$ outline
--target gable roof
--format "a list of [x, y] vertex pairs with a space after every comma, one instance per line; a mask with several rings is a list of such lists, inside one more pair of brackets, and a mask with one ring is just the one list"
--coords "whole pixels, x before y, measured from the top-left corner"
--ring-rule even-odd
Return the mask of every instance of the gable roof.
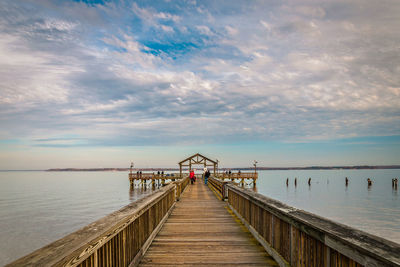
[[209, 157], [206, 157], [199, 153], [197, 153], [183, 160], [178, 163], [180, 165], [185, 162], [191, 160], [193, 158], [199, 156], [197, 157], [202, 157], [202, 158], [215, 164], [217, 164], [217, 162], [213, 160], [208, 158]]

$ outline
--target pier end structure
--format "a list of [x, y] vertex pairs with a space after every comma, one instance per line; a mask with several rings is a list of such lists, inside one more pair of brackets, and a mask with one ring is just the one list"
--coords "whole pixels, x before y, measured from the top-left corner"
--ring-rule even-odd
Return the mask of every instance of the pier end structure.
[[215, 176], [218, 165], [218, 162], [206, 157], [199, 153], [197, 153], [179, 162], [180, 175], [182, 176], [183, 167], [188, 167], [189, 170], [191, 170], [193, 165], [201, 165], [205, 168], [209, 167], [213, 167], [213, 172]]

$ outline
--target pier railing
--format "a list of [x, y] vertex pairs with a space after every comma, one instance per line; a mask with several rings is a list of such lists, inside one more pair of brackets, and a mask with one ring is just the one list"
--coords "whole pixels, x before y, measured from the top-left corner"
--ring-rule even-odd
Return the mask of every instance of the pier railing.
[[130, 185], [133, 186], [135, 185], [135, 181], [140, 181], [141, 186], [142, 185], [147, 185], [147, 181], [151, 182], [152, 185], [155, 186], [157, 181], [159, 183], [161, 182], [162, 185], [165, 185], [167, 180], [171, 181], [175, 181], [179, 179], [183, 178], [188, 175], [182, 175], [181, 177], [180, 173], [165, 174], [151, 173], [139, 173], [135, 172], [137, 173], [129, 173], [129, 177]]
[[150, 173], [129, 173], [129, 178], [134, 180], [138, 180], [142, 179], [146, 180], [159, 179], [179, 179], [181, 178], [179, 173], [164, 174]]
[[238, 173], [221, 173], [215, 174], [216, 177], [223, 180], [228, 179], [257, 179], [258, 177], [258, 173], [252, 172], [245, 172], [241, 173], [237, 172]]
[[184, 178], [174, 182], [176, 185], [176, 200], [179, 200], [182, 193], [186, 187], [189, 183], [189, 176], [187, 176]]
[[86, 267], [109, 266], [136, 266], [169, 215], [172, 211], [177, 199], [185, 188], [188, 178], [168, 184], [152, 194], [132, 203], [117, 211], [69, 235], [9, 264], [9, 266], [73, 266]]
[[281, 266], [390, 266], [400, 266], [400, 245], [384, 239], [332, 221], [304, 211], [286, 205], [278, 201], [266, 197], [249, 190], [241, 188], [230, 183], [225, 183], [229, 206], [243, 222], [256, 238]]
[[225, 181], [218, 179], [214, 178], [216, 177], [211, 177], [208, 179], [208, 183], [209, 185], [221, 200], [225, 200], [226, 196], [227, 198], [226, 190], [226, 186], [228, 182], [229, 181]]

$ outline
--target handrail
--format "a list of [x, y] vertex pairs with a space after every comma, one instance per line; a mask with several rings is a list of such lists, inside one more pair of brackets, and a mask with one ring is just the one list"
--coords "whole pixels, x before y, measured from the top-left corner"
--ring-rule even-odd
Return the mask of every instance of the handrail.
[[176, 185], [177, 190], [176, 191], [176, 200], [179, 201], [181, 195], [188, 184], [189, 182], [189, 176], [188, 176], [184, 178], [174, 182]]
[[218, 178], [223, 180], [226, 179], [257, 179], [258, 177], [258, 173], [251, 172], [251, 173], [246, 172], [240, 173], [219, 173], [215, 175]]
[[225, 200], [227, 198], [226, 189], [225, 191], [226, 186], [225, 185], [229, 182], [221, 180], [212, 176], [210, 178], [209, 176], [208, 183], [210, 187], [212, 187], [217, 194], [218, 196], [221, 200]]
[[297, 209], [249, 190], [240, 188], [228, 182], [226, 186], [228, 193], [228, 204], [234, 212], [244, 223], [263, 246], [281, 266], [336, 266], [400, 266], [400, 245], [390, 241], [338, 223], [302, 210]]
[[167, 219], [173, 208], [176, 202], [177, 191], [180, 191], [179, 195], [184, 189], [185, 180], [179, 183], [179, 190], [176, 183], [172, 183], [139, 200], [134, 202], [111, 214], [98, 220], [79, 230], [64, 237], [13, 262], [5, 266], [100, 266], [136, 266], [166, 219]]
[[134, 173], [129, 173], [129, 177], [130, 181], [132, 179], [179, 179], [181, 178], [179, 173], [165, 174], [147, 173], [138, 173], [140, 174]]

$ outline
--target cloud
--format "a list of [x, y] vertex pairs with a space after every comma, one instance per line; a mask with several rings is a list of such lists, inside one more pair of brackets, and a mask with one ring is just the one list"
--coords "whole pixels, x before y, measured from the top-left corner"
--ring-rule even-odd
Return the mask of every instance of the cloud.
[[228, 25], [229, 26], [225, 26], [225, 28], [229, 35], [234, 35], [238, 34], [238, 30], [235, 28]]
[[214, 34], [210, 29], [210, 28], [204, 25], [199, 25], [201, 26], [196, 26], [196, 28], [200, 33], [201, 34], [209, 36], [213, 36]]
[[158, 12], [152, 8], [142, 8], [137, 5], [137, 3], [133, 3], [132, 6], [132, 10], [134, 13], [136, 15], [147, 25], [151, 27], [158, 28], [159, 28], [166, 32], [174, 32], [173, 28], [170, 26], [162, 24], [169, 21], [173, 23], [177, 23], [180, 22], [181, 18], [180, 16], [172, 14], [165, 12]]
[[154, 16], [160, 19], [166, 20], [170, 20], [174, 22], [178, 22], [182, 19], [180, 18], [182, 17], [175, 15], [169, 13], [162, 12], [158, 13]]
[[[311, 1], [288, 1], [268, 3], [247, 3], [238, 1], [233, 4], [217, 3], [140, 3], [111, 2], [95, 5], [79, 3], [56, 5], [46, 1], [30, 2], [26, 5], [4, 0], [0, 6], [0, 122], [2, 126], [1, 139], [19, 138], [35, 145], [56, 146], [122, 146], [160, 144], [223, 143], [256, 140], [266, 141], [273, 140], [285, 141], [330, 139], [360, 136], [398, 135], [400, 130], [400, 97], [399, 5], [394, 1], [377, 4], [371, 1], [352, 3], [328, 0], [319, 2]], [[61, 140], [64, 135], [74, 133], [79, 140]]]

